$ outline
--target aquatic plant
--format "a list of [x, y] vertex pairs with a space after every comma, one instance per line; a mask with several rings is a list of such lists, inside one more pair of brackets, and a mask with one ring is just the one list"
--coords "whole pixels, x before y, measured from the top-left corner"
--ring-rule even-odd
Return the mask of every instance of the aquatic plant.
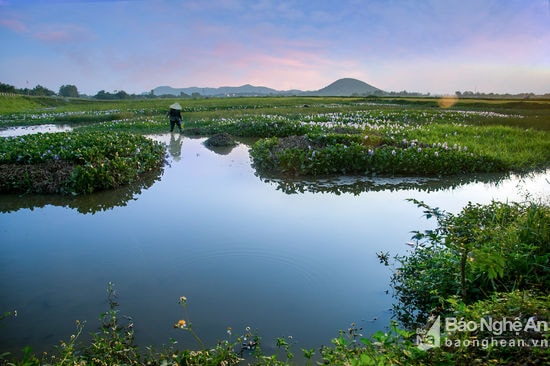
[[18, 137], [0, 138], [0, 172], [3, 178], [0, 187], [1, 192], [16, 191], [20, 192], [71, 193], [90, 193], [94, 191], [113, 188], [127, 184], [138, 179], [142, 174], [160, 169], [163, 163], [164, 148], [161, 144], [139, 135], [118, 133], [62, 132], [64, 133], [42, 133]]
[[[468, 124], [468, 118], [520, 118], [516, 117], [503, 117], [499, 114], [478, 112], [394, 111], [356, 111], [352, 113], [330, 113], [302, 116], [299, 129], [273, 134], [268, 139], [259, 141], [250, 149], [254, 164], [261, 169], [297, 175], [354, 174], [426, 175], [452, 175], [479, 172], [497, 172], [526, 170], [546, 166], [550, 161], [550, 142], [546, 132], [502, 126], [475, 126]], [[291, 134], [305, 136], [313, 142], [306, 146], [285, 146], [283, 138]], [[325, 143], [319, 144], [312, 143], [323, 139]]]
[[299, 147], [291, 147], [281, 148], [285, 140], [274, 138], [260, 140], [253, 145], [250, 152], [255, 166], [260, 170], [277, 172], [293, 175], [363, 174], [372, 175], [388, 174], [393, 175], [428, 176], [448, 175], [481, 172], [501, 172], [509, 168], [504, 162], [490, 156], [479, 156], [459, 146], [449, 147], [445, 144], [421, 145], [402, 145], [395, 143], [389, 144], [377, 137], [369, 144], [369, 135], [362, 136], [358, 139], [355, 135], [340, 138], [341, 143], [334, 138], [333, 143], [327, 143], [320, 145], [313, 144], [317, 137], [310, 135], [306, 138], [313, 142], [307, 148]]

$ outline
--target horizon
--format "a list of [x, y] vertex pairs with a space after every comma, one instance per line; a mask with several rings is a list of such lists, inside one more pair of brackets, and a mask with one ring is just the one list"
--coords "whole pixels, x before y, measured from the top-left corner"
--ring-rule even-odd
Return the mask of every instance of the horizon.
[[[152, 89], [169, 88], [177, 90], [184, 89], [211, 89], [234, 88], [238, 88], [247, 86], [272, 89], [278, 92], [296, 91], [301, 92], [315, 92], [325, 88], [341, 80], [350, 79], [360, 81], [380, 90], [385, 93], [399, 93], [404, 91], [408, 93], [416, 93], [419, 91], [411, 90], [383, 90], [378, 88], [374, 85], [359, 79], [343, 77], [328, 84], [318, 89], [314, 90], [290, 89], [285, 90], [275, 89], [265, 85], [256, 85], [248, 83], [240, 85], [225, 85], [214, 87], [208, 87], [192, 85], [193, 86], [183, 86], [159, 85]], [[484, 92], [471, 90], [458, 90], [454, 92], [442, 94], [428, 92], [423, 95], [430, 94], [428, 95], [435, 97], [441, 97], [445, 96], [456, 95], [456, 92], [472, 92], [475, 94], [490, 94], [492, 93], [496, 95], [515, 95], [534, 94], [540, 96], [545, 96], [550, 94], [550, 91], [546, 93], [540, 94], [529, 92], [507, 93]], [[151, 92], [149, 91], [145, 91], [141, 94]]]
[[[265, 85], [256, 85], [248, 83], [240, 85], [203, 86], [192, 85], [190, 86], [182, 86], [160, 85], [156, 86], [150, 90], [146, 90], [128, 93], [134, 95], [145, 95], [158, 88], [169, 88], [177, 90], [182, 89], [211, 89], [234, 88], [238, 88], [247, 86], [259, 88], [266, 88], [275, 90], [277, 92], [287, 92], [291, 91], [304, 92], [315, 92], [329, 86], [337, 81], [345, 79], [353, 79], [363, 82], [365, 81], [359, 79], [342, 77], [342, 78], [334, 81], [318, 89], [313, 90], [295, 89], [287, 89], [285, 90], [272, 88]], [[440, 97], [456, 95], [458, 93], [471, 92], [475, 94], [515, 95], [533, 94], [539, 96], [546, 96], [550, 94], [550, 91], [545, 93], [540, 93], [540, 94], [528, 91], [513, 93], [505, 92], [499, 93], [488, 91], [460, 90], [449, 93], [437, 93], [427, 92], [423, 93], [416, 90], [384, 90], [377, 88], [378, 89], [385, 93], [395, 93], [397, 94], [402, 92], [411, 93], [417, 93], [434, 97]], [[127, 90], [119, 89], [107, 90], [103, 89], [91, 94], [84, 93], [79, 90], [79, 94], [85, 96], [92, 97], [100, 91], [104, 91], [108, 93], [123, 91], [127, 92]], [[49, 89], [57, 93], [59, 88], [55, 89]], [[367, 84], [375, 88], [375, 86], [365, 82]], [[25, 89], [22, 88], [15, 87], [19, 89]], [[31, 89], [35, 86], [33, 86], [28, 89]]]
[[114, 0], [40, 0], [28, 1], [0, 0], [0, 34], [4, 47], [0, 60], [0, 81], [22, 89], [40, 85], [57, 92], [62, 85], [76, 85], [80, 93], [94, 95], [101, 90], [110, 91], [123, 90], [131, 94], [147, 92], [159, 86], [211, 88], [248, 85], [268, 87], [279, 91], [290, 90], [312, 91], [321, 89], [342, 78], [355, 78], [385, 91], [406, 91], [441, 95], [467, 91], [502, 94], [534, 93], [540, 95], [550, 93], [550, 26], [550, 0], [521, 1], [517, 0], [413, 1], [397, 0], [390, 3], [380, 0], [305, 1], [297, 0], [279, 1], [265, 0], [251, 3], [245, 0], [182, 1]]

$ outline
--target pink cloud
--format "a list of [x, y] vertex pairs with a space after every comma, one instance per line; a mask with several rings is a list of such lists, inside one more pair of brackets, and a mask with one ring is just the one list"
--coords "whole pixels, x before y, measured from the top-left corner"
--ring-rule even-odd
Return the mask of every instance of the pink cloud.
[[522, 34], [511, 34], [504, 37], [495, 38], [479, 37], [472, 37], [469, 44], [463, 47], [461, 51], [463, 57], [468, 57], [484, 61], [492, 61], [496, 63], [534, 63], [543, 60], [547, 63], [550, 59], [547, 47], [550, 41], [550, 33], [533, 36]]
[[[339, 78], [349, 76], [359, 76], [358, 67], [354, 62], [343, 60], [334, 60], [321, 53], [296, 50], [288, 50], [284, 52], [251, 51], [246, 53], [234, 52], [229, 55], [223, 52], [223, 47], [216, 50], [219, 52], [209, 64], [195, 65], [197, 69], [205, 71], [201, 76], [203, 81], [210, 80], [213, 85], [240, 85], [246, 83], [266, 86], [281, 90], [296, 89], [306, 89], [315, 90], [325, 86]], [[196, 77], [196, 72], [190, 77]]]
[[0, 25], [17, 33], [23, 33], [28, 32], [28, 28], [23, 22], [13, 19], [0, 19]]
[[71, 34], [63, 31], [47, 31], [43, 32], [38, 32], [33, 35], [37, 39], [48, 42], [64, 42], [71, 41], [73, 38]]
[[86, 41], [92, 38], [91, 34], [85, 29], [79, 26], [68, 24], [70, 25], [48, 25], [45, 29], [33, 32], [33, 38], [46, 42], [51, 43], [71, 43], [83, 41]]

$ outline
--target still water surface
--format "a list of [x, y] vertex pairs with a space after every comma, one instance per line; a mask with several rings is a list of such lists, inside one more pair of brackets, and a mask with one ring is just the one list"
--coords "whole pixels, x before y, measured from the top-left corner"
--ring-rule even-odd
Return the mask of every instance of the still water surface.
[[133, 317], [138, 344], [166, 345], [172, 337], [183, 347], [197, 347], [192, 338], [171, 326], [184, 316], [177, 302], [181, 295], [187, 296], [190, 318], [196, 331], [207, 345], [224, 338], [229, 325], [235, 334], [242, 334], [247, 326], [258, 330], [268, 350], [276, 337], [291, 336], [299, 348], [320, 347], [354, 322], [367, 334], [386, 327], [393, 298], [388, 293], [390, 271], [377, 260], [375, 252], [405, 253], [412, 231], [433, 227], [434, 223], [423, 218], [422, 211], [405, 199], [414, 198], [455, 213], [468, 202], [488, 202], [492, 199], [521, 201], [526, 195], [547, 196], [550, 188], [548, 171], [525, 177], [489, 177], [443, 180], [356, 179], [352, 177], [304, 182], [286, 182], [259, 178], [251, 166], [247, 145], [241, 144], [229, 151], [211, 151], [203, 145], [203, 140], [167, 134], [152, 137], [168, 144], [169, 162], [160, 177], [138, 186], [76, 198], [0, 195], [0, 312], [17, 309], [18, 316], [0, 322], [0, 351], [21, 349], [25, 345], [31, 345], [35, 351], [45, 350], [74, 333], [76, 320], [87, 321], [85, 334], [97, 331], [99, 314], [107, 309], [106, 295], [107, 283], [113, 282], [119, 295], [120, 314]]

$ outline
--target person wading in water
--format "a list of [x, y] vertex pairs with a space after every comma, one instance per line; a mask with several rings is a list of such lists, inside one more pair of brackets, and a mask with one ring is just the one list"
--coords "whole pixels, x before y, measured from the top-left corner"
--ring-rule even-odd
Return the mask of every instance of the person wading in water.
[[182, 128], [181, 123], [182, 119], [181, 112], [182, 108], [180, 104], [179, 103], [175, 103], [171, 105], [170, 104], [170, 109], [167, 114], [168, 117], [169, 115], [170, 123], [170, 132], [173, 132], [175, 125], [177, 125], [180, 133], [182, 132]]

